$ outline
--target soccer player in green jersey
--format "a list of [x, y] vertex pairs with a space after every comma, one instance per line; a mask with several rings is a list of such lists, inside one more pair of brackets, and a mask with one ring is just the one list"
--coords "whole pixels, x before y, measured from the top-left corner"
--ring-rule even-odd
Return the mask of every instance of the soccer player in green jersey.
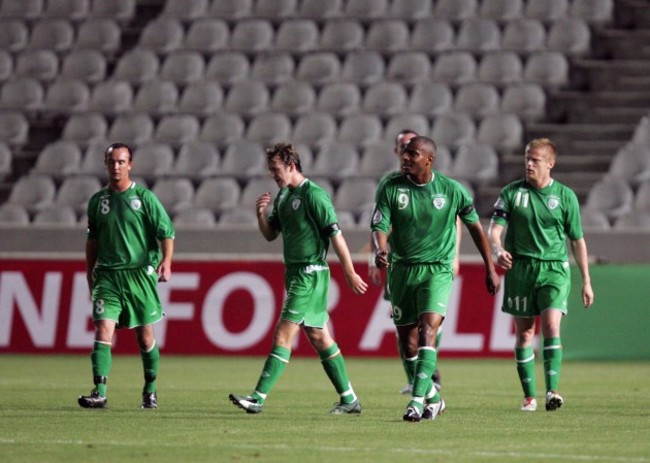
[[[533, 139], [525, 148], [525, 178], [511, 183], [503, 188], [496, 203], [488, 233], [497, 264], [506, 270], [502, 311], [513, 315], [516, 335], [515, 358], [524, 396], [521, 411], [535, 411], [537, 407], [536, 394], [534, 339], [536, 318], [540, 316], [543, 339], [543, 354], [546, 389], [546, 411], [555, 410], [563, 405], [563, 399], [557, 392], [561, 370], [562, 350], [560, 327], [562, 318], [567, 312], [567, 301], [571, 284], [566, 239], [570, 240], [572, 251], [582, 278], [582, 300], [585, 308], [592, 305], [594, 297], [589, 274], [587, 249], [581, 225], [578, 199], [573, 191], [550, 176], [556, 162], [557, 148], [550, 139]], [[507, 228], [505, 242], [502, 241], [503, 230]]]
[[140, 349], [144, 372], [144, 385], [142, 393], [142, 408], [151, 409], [157, 408], [156, 380], [160, 356], [154, 335], [153, 324], [161, 320], [163, 314], [157, 290], [157, 282], [170, 280], [175, 231], [169, 216], [156, 196], [149, 190], [131, 181], [129, 174], [133, 165], [132, 152], [129, 146], [117, 142], [107, 148], [104, 160], [109, 180], [108, 185], [92, 196], [88, 204], [88, 224], [86, 248], [87, 279], [91, 294], [95, 336], [91, 358], [94, 387], [89, 396], [78, 397], [79, 406], [86, 408], [105, 408], [107, 404], [107, 382], [112, 364], [111, 346], [116, 327], [133, 329]]
[[330, 412], [334, 414], [361, 413], [361, 405], [350, 382], [343, 356], [327, 327], [328, 315], [326, 307], [330, 275], [326, 257], [330, 242], [342, 266], [347, 284], [355, 294], [363, 294], [368, 286], [355, 271], [348, 248], [338, 224], [333, 204], [327, 192], [303, 176], [299, 154], [292, 144], [279, 143], [266, 150], [269, 171], [280, 189], [273, 203], [271, 214], [267, 217], [266, 208], [271, 202], [271, 192], [264, 193], [255, 201], [259, 229], [266, 240], [271, 241], [282, 235], [284, 253], [286, 298], [274, 334], [272, 350], [267, 358], [254, 391], [248, 396], [229, 394], [231, 402], [249, 413], [260, 413], [267, 397], [289, 362], [294, 338], [302, 329], [320, 357], [324, 370], [341, 398]]
[[[379, 268], [392, 267], [389, 277], [393, 318], [403, 350], [408, 357], [416, 357], [412, 397], [403, 416], [404, 421], [418, 422], [423, 419], [435, 419], [445, 408], [445, 404], [430, 378], [437, 365], [436, 335], [445, 316], [453, 281], [453, 261], [456, 250], [457, 216], [466, 226], [486, 266], [486, 288], [491, 295], [499, 290], [500, 281], [491, 259], [488, 240], [481, 225], [471, 197], [461, 184], [433, 170], [436, 154], [436, 145], [430, 138], [419, 136], [412, 138], [402, 153], [402, 175], [392, 177], [379, 189], [371, 227], [376, 251], [376, 263]], [[391, 259], [388, 258], [388, 231], [391, 235]]]

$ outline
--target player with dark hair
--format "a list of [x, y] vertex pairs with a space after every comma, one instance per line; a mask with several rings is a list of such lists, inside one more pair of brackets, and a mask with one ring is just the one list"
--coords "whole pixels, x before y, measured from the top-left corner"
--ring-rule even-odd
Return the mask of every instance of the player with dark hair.
[[[543, 353], [546, 389], [546, 411], [554, 411], [563, 405], [563, 398], [557, 393], [562, 360], [562, 347], [560, 335], [561, 318], [567, 313], [567, 300], [570, 292], [571, 282], [566, 243], [567, 236], [582, 278], [582, 299], [585, 309], [593, 304], [594, 297], [589, 273], [587, 249], [582, 230], [578, 200], [573, 190], [551, 178], [551, 171], [556, 162], [557, 148], [550, 139], [533, 139], [525, 148], [525, 178], [511, 183], [502, 189], [496, 204], [488, 233], [497, 264], [506, 270], [502, 311], [514, 316], [516, 338], [515, 345], [515, 357], [524, 395], [521, 411], [535, 411], [537, 407], [536, 391], [534, 339], [536, 318], [540, 318], [543, 337]], [[503, 230], [507, 227], [505, 242], [502, 243]]]
[[[371, 226], [376, 252], [376, 263], [379, 268], [392, 267], [389, 278], [393, 319], [405, 354], [409, 357], [416, 357], [412, 397], [403, 416], [404, 421], [418, 422], [423, 419], [435, 419], [445, 408], [445, 402], [434, 386], [431, 377], [437, 366], [436, 335], [445, 316], [454, 278], [452, 265], [456, 249], [456, 220], [458, 216], [466, 226], [484, 261], [486, 270], [486, 288], [491, 295], [498, 291], [500, 281], [492, 262], [487, 239], [469, 193], [460, 183], [432, 170], [436, 155], [436, 145], [430, 138], [419, 136], [411, 139], [402, 154], [402, 175], [391, 178], [379, 189]], [[389, 262], [388, 236], [390, 230], [392, 256]]]
[[274, 332], [273, 347], [266, 361], [254, 391], [248, 396], [229, 394], [231, 402], [250, 413], [260, 413], [270, 391], [281, 376], [290, 360], [292, 345], [295, 337], [302, 329], [313, 347], [318, 353], [325, 371], [340, 397], [339, 401], [329, 412], [333, 414], [361, 413], [361, 404], [350, 382], [343, 355], [330, 333], [327, 324], [329, 317], [326, 309], [330, 275], [326, 258], [330, 242], [342, 266], [347, 284], [355, 294], [363, 294], [368, 286], [355, 271], [348, 248], [338, 224], [332, 201], [326, 191], [303, 175], [299, 155], [292, 144], [279, 143], [266, 150], [269, 171], [280, 189], [274, 201], [271, 214], [267, 217], [266, 208], [272, 201], [271, 192], [264, 193], [257, 199], [256, 210], [260, 232], [270, 242], [282, 234], [284, 254], [286, 299]]
[[107, 382], [112, 364], [111, 346], [116, 327], [133, 329], [140, 349], [144, 372], [144, 382], [141, 407], [149, 409], [157, 408], [156, 380], [160, 356], [154, 335], [153, 324], [161, 320], [163, 315], [157, 289], [157, 282], [170, 280], [175, 231], [171, 220], [157, 197], [149, 190], [130, 180], [130, 171], [133, 165], [132, 152], [128, 145], [116, 142], [107, 148], [104, 161], [108, 174], [108, 185], [92, 196], [88, 204], [88, 225], [86, 247], [87, 280], [91, 294], [95, 336], [91, 358], [94, 387], [89, 396], [78, 397], [79, 406], [86, 408], [105, 408], [107, 404]]

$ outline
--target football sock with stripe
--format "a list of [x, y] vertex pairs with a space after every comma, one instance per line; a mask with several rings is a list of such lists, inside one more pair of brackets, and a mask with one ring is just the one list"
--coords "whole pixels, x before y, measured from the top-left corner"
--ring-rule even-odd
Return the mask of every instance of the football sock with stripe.
[[107, 385], [106, 382], [112, 366], [112, 360], [111, 343], [107, 343], [95, 340], [91, 358], [93, 378], [97, 392], [102, 396], [106, 396]]
[[432, 375], [436, 368], [437, 362], [437, 350], [433, 347], [419, 347], [418, 352], [413, 389], [413, 398], [424, 398], [427, 392], [431, 390], [432, 384]]
[[562, 347], [560, 337], [552, 338], [544, 339], [543, 348], [543, 354], [546, 388], [547, 391], [557, 391], [560, 377], [562, 358]]
[[344, 358], [337, 344], [333, 343], [330, 347], [318, 352], [324, 369], [331, 382], [334, 386], [337, 392], [341, 397], [341, 403], [351, 403], [358, 399], [352, 388], [347, 371]]
[[525, 397], [535, 397], [536, 393], [535, 362], [535, 355], [533, 347], [515, 348], [515, 355], [517, 367], [517, 371], [520, 379]]
[[252, 396], [257, 399], [258, 403], [263, 404], [266, 397], [283, 373], [290, 360], [291, 354], [291, 350], [281, 346], [275, 345], [266, 360], [261, 374]]
[[141, 355], [144, 373], [144, 378], [145, 382], [143, 392], [151, 393], [156, 391], [156, 381], [160, 358], [160, 353], [156, 341], [149, 351], [141, 351]]

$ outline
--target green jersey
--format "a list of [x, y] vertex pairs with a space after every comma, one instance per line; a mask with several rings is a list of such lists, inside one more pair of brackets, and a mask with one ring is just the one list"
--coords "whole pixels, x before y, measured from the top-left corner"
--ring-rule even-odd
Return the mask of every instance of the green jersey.
[[385, 233], [391, 233], [392, 263], [407, 265], [441, 263], [451, 267], [456, 251], [456, 215], [465, 223], [470, 224], [476, 222], [480, 218], [474, 208], [472, 199], [467, 190], [458, 182], [435, 171], [431, 181], [423, 185], [417, 185], [406, 175], [397, 175], [390, 177], [379, 187], [371, 229]]
[[88, 204], [88, 223], [87, 238], [98, 241], [98, 253], [97, 268], [117, 270], [139, 268], [151, 265], [156, 267], [161, 259], [159, 240], [175, 238], [175, 231], [171, 220], [158, 198], [149, 190], [134, 183], [124, 192], [117, 192], [105, 187], [91, 197]]
[[505, 249], [515, 257], [527, 257], [549, 261], [564, 261], [568, 259], [566, 239], [576, 240], [582, 238], [583, 234], [581, 225], [578, 199], [571, 189], [557, 181], [553, 180], [547, 187], [540, 189], [534, 188], [523, 179], [511, 183], [503, 188], [494, 207], [493, 222], [507, 227], [504, 245]]
[[284, 259], [285, 265], [325, 263], [329, 245], [329, 238], [340, 232], [335, 211], [329, 194], [322, 188], [306, 178], [299, 186], [293, 189], [287, 188], [281, 188], [273, 203], [273, 208], [268, 220], [275, 229], [281, 232], [283, 239]]

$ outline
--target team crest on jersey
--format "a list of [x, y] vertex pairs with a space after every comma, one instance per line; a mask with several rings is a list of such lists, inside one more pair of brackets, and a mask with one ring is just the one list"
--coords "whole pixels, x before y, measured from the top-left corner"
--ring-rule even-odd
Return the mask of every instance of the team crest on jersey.
[[292, 207], [295, 211], [296, 210], [300, 207], [301, 203], [301, 199], [299, 198], [294, 198], [292, 202]]
[[548, 207], [552, 210], [556, 209], [560, 204], [560, 201], [558, 197], [554, 196], [550, 196], [547, 202]]
[[437, 209], [439, 210], [443, 208], [446, 202], [446, 198], [442, 195], [435, 195], [433, 199], [433, 206]]
[[133, 210], [139, 210], [142, 206], [142, 204], [141, 199], [136, 197], [137, 198], [132, 198], [130, 201], [130, 205]]

